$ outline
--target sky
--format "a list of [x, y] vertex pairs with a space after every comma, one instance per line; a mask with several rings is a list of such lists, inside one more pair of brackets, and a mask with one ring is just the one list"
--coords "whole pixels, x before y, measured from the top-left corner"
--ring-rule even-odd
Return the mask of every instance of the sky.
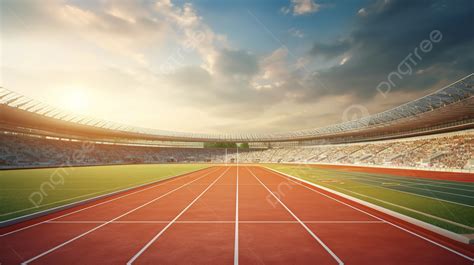
[[63, 109], [80, 114], [141, 127], [186, 132], [215, 133], [253, 133], [282, 132], [320, 127], [374, 114], [420, 97], [474, 72], [474, 0], [367, 0], [355, 1], [291, 0], [244, 0], [240, 1], [206, 0], [187, 1], [177, 0], [97, 0], [0, 0], [0, 86]]

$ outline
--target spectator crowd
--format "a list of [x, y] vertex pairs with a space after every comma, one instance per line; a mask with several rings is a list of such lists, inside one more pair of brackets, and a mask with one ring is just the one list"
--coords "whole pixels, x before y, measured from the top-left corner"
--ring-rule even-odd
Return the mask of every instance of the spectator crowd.
[[382, 141], [336, 145], [321, 145], [286, 148], [254, 149], [241, 149], [237, 152], [235, 148], [226, 149], [222, 148], [179, 148], [112, 144], [53, 139], [23, 135], [7, 134], [0, 134], [0, 168], [83, 165], [158, 163], [184, 163], [188, 162], [229, 163], [235, 162], [244, 163], [314, 163], [368, 165], [410, 167], [463, 169], [474, 166], [474, 132], [461, 133]]

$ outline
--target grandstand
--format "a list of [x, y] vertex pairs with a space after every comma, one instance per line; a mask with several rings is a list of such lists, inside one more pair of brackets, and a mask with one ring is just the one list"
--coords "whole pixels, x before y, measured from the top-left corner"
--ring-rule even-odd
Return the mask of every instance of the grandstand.
[[[470, 171], [473, 167], [474, 119], [474, 73], [460, 80], [426, 96], [386, 111], [356, 120], [315, 129], [282, 133], [260, 134], [216, 134], [184, 133], [138, 128], [68, 113], [5, 89], [0, 90], [0, 123], [1, 129], [0, 166], [4, 168], [55, 166], [66, 164], [81, 165], [187, 162], [205, 162], [220, 163], [236, 161], [243, 163], [308, 163], [421, 168]], [[232, 148], [203, 148], [206, 142], [226, 142], [249, 143], [250, 149], [240, 149], [240, 154], [237, 158], [237, 150]], [[82, 159], [70, 159], [76, 150], [80, 150], [84, 143], [94, 144], [94, 148], [87, 152]]]

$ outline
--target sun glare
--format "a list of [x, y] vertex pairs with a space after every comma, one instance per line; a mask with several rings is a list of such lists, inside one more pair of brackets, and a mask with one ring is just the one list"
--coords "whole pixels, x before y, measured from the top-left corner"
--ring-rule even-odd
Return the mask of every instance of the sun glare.
[[64, 89], [64, 93], [61, 100], [62, 104], [62, 106], [64, 109], [78, 113], [82, 113], [86, 112], [89, 106], [89, 101], [87, 96], [83, 89], [79, 88], [70, 88], [68, 89]]

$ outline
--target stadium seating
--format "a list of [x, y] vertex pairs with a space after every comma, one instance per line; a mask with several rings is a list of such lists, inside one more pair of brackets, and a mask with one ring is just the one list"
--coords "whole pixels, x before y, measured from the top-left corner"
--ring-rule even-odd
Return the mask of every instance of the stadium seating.
[[128, 164], [136, 163], [205, 162], [222, 163], [226, 162], [255, 163], [312, 163], [368, 165], [452, 169], [474, 168], [474, 132], [469, 132], [385, 141], [334, 145], [321, 145], [301, 147], [260, 149], [240, 149], [238, 153], [236, 149], [208, 148], [176, 148], [96, 143], [88, 145], [84, 142], [43, 138], [16, 134], [0, 134], [0, 167], [4, 168], [15, 167], [33, 167], [71, 165]]

